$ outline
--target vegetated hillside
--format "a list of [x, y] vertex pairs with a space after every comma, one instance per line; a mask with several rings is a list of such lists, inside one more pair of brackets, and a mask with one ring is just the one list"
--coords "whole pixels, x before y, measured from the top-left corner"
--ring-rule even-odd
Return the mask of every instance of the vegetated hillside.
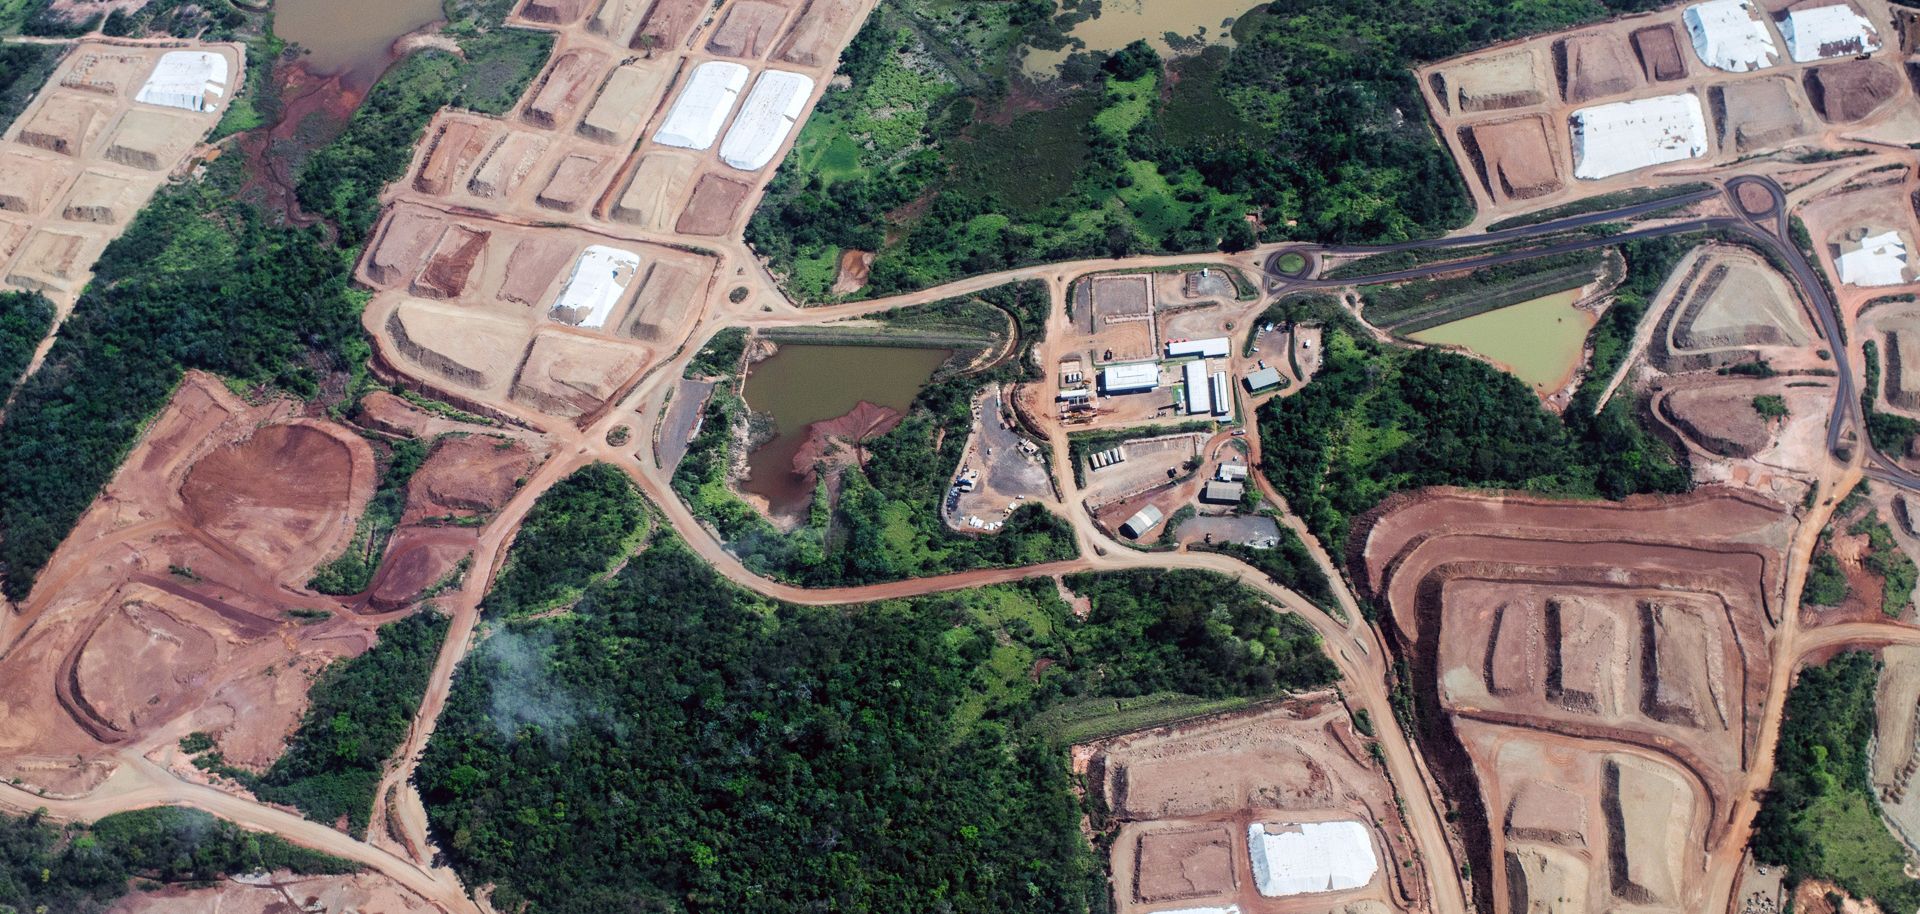
[[503, 569], [483, 603], [487, 611], [509, 617], [545, 611], [576, 599], [590, 582], [632, 551], [647, 531], [646, 503], [625, 473], [610, 464], [595, 463], [574, 472], [542, 493], [518, 530]]
[[16, 292], [0, 292], [0, 401], [4, 399], [27, 368], [35, 350], [50, 330], [55, 318], [54, 306], [40, 293]]
[[[999, 286], [976, 294], [873, 316], [896, 326], [968, 326], [1004, 333], [1011, 315], [1020, 337], [1018, 347], [990, 371], [938, 375], [916, 398], [904, 420], [891, 431], [864, 444], [867, 460], [863, 467], [844, 471], [837, 504], [819, 487], [808, 523], [782, 534], [729, 486], [737, 425], [747, 422], [745, 404], [726, 383], [713, 390], [702, 426], [673, 477], [674, 489], [700, 519], [711, 523], [746, 566], [758, 573], [811, 586], [853, 585], [998, 566], [1024, 566], [1069, 558], [1077, 553], [1066, 522], [1037, 504], [1026, 504], [1007, 518], [1005, 527], [990, 536], [961, 535], [945, 528], [940, 505], [961, 457], [972, 422], [971, 398], [988, 383], [1035, 379], [1029, 352], [1043, 335], [1049, 299], [1044, 283], [1030, 281]], [[708, 345], [725, 351], [700, 353], [690, 374], [731, 374], [739, 359], [740, 337], [726, 334]]]
[[[195, 368], [308, 397], [351, 388], [369, 353], [357, 322], [365, 294], [353, 288], [350, 271], [381, 186], [401, 175], [410, 147], [444, 97], [468, 98], [486, 61], [472, 56], [452, 75], [444, 51], [413, 56], [383, 77], [341, 137], [317, 152], [300, 181], [355, 187], [353, 195], [326, 195], [321, 214], [340, 222], [340, 233], [283, 227], [233, 196], [245, 181], [239, 156], [224, 156], [210, 163], [207, 178], [163, 188], [117, 241], [109, 245], [41, 370], [24, 383], [0, 426], [0, 563], [7, 595], [19, 598], [130, 449], [141, 424], [163, 404], [183, 371]], [[465, 24], [481, 40], [498, 41], [518, 61], [517, 32]], [[519, 94], [492, 75], [489, 92]]]
[[37, 815], [17, 817], [0, 814], [0, 911], [100, 914], [130, 890], [152, 884], [203, 883], [224, 876], [279, 869], [308, 874], [341, 874], [359, 871], [357, 864], [297, 847], [276, 836], [247, 831], [195, 809], [157, 808], [108, 816], [89, 825], [56, 825]]
[[1259, 411], [1263, 472], [1321, 541], [1336, 550], [1346, 542], [1351, 520], [1394, 492], [1434, 485], [1525, 489], [1546, 494], [1616, 498], [1635, 493], [1685, 491], [1690, 475], [1668, 448], [1639, 425], [1630, 396], [1617, 396], [1596, 416], [1594, 410], [1651, 295], [1688, 245], [1685, 238], [1623, 245], [1629, 271], [1612, 306], [1588, 339], [1595, 354], [1588, 374], [1562, 418], [1548, 413], [1522, 381], [1477, 359], [1438, 349], [1409, 350], [1381, 344], [1333, 299], [1321, 297], [1284, 301], [1261, 319], [1325, 324], [1321, 369], [1299, 394], [1271, 401]]
[[1046, 580], [865, 606], [801, 607], [769, 602], [726, 582], [666, 533], [610, 580], [593, 586], [570, 615], [507, 625], [464, 664], [418, 774], [434, 831], [467, 884], [495, 884], [494, 905], [539, 914], [599, 914], [613, 910], [898, 911], [1082, 912], [1106, 909], [1102, 868], [1084, 839], [1064, 754], [1040, 714], [1104, 696], [1158, 694], [1231, 703], [1325, 683], [1335, 674], [1312, 632], [1226, 579], [1196, 571], [1076, 578], [1094, 604], [1089, 619], [1077, 620]]
[[1787, 867], [1789, 880], [1816, 878], [1830, 880], [1856, 897], [1875, 901], [1882, 911], [1910, 911], [1920, 908], [1920, 885], [1905, 874], [1906, 852], [1879, 814], [1869, 774], [1868, 746], [1875, 730], [1875, 695], [1880, 663], [1868, 652], [1847, 652], [1821, 666], [1804, 668], [1788, 697], [1777, 748], [1773, 780], [1753, 827], [1752, 850], [1758, 863]]
[[1258, 214], [1261, 238], [1349, 242], [1396, 240], [1433, 234], [1463, 223], [1471, 212], [1466, 187], [1432, 129], [1409, 66], [1498, 41], [1658, 5], [1652, 0], [1439, 0], [1414, 4], [1375, 0], [1282, 0], [1251, 11], [1232, 26], [1236, 47], [1213, 46], [1165, 63], [1144, 42], [1115, 55], [1074, 54], [1055, 81], [1034, 87], [1018, 72], [1023, 47], [1062, 48], [1072, 23], [1092, 12], [1093, 3], [1070, 0], [1057, 16], [1050, 0], [985, 4], [937, 0], [884, 0], [840, 60], [846, 87], [828, 91], [748, 228], [748, 237], [802, 299], [827, 298], [842, 250], [878, 251], [867, 292], [882, 295], [1023, 264], [1150, 251], [1239, 250], [1257, 240], [1244, 215]]
[[59, 48], [50, 45], [8, 44], [0, 46], [0, 132], [4, 132], [25, 109], [33, 97], [45, 83], [60, 59]]

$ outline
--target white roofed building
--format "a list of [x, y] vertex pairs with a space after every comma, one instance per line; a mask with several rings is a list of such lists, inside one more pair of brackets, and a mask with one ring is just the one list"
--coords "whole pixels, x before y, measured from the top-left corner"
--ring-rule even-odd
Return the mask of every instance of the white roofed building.
[[1124, 534], [1136, 540], [1150, 531], [1164, 519], [1164, 514], [1156, 507], [1150, 504], [1143, 507], [1122, 524], [1121, 529]]
[[720, 156], [729, 166], [744, 171], [755, 171], [769, 163], [793, 129], [814, 88], [814, 80], [801, 74], [769, 69], [758, 78], [721, 146]]
[[1189, 340], [1167, 343], [1165, 349], [1168, 358], [1172, 359], [1185, 357], [1224, 358], [1228, 356], [1231, 343], [1230, 338], [1220, 337], [1200, 340]]
[[1778, 49], [1755, 7], [1747, 0], [1709, 0], [1686, 8], [1682, 18], [1699, 59], [1708, 66], [1730, 72], [1748, 72], [1774, 66], [1779, 56]]
[[1794, 62], [1803, 63], [1836, 57], [1869, 54], [1880, 49], [1881, 40], [1874, 26], [1848, 3], [1842, 2], [1827, 6], [1791, 9], [1779, 23], [1791, 58]]
[[1708, 147], [1704, 114], [1699, 97], [1691, 92], [1580, 108], [1572, 114], [1571, 125], [1576, 179], [1595, 180], [1643, 168], [1705, 155]]
[[1907, 282], [1908, 253], [1906, 243], [1896, 230], [1862, 237], [1857, 247], [1845, 251], [1837, 258], [1836, 265], [1842, 281], [1846, 284], [1861, 287], [1899, 285]]
[[1102, 369], [1100, 379], [1102, 391], [1108, 394], [1128, 393], [1155, 390], [1159, 385], [1159, 369], [1157, 363], [1150, 362], [1109, 365]]
[[638, 270], [640, 259], [635, 252], [599, 245], [593, 245], [586, 248], [578, 258], [561, 293], [550, 310], [550, 316], [557, 321], [582, 328], [601, 328], [625, 294]]
[[1183, 365], [1184, 391], [1187, 413], [1195, 415], [1210, 414], [1213, 408], [1211, 392], [1211, 384], [1204, 360], [1196, 360]]
[[653, 139], [662, 145], [705, 151], [712, 146], [746, 83], [750, 71], [744, 65], [726, 61], [709, 61], [696, 67]]
[[196, 51], [171, 51], [164, 54], [135, 97], [138, 102], [199, 112], [215, 110], [226, 93], [229, 79], [229, 66], [226, 58], [216, 53]]
[[1276, 897], [1362, 888], [1373, 880], [1379, 865], [1366, 826], [1356, 820], [1269, 826], [1256, 822], [1248, 828], [1248, 846], [1256, 886], [1261, 896]]

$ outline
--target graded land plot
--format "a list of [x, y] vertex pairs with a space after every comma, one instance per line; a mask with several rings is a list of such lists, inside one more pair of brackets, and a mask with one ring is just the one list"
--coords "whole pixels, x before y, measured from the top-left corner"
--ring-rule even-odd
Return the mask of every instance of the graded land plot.
[[1771, 663], [1767, 640], [1780, 606], [1794, 518], [1785, 505], [1759, 495], [1715, 486], [1673, 498], [1631, 498], [1621, 503], [1572, 503], [1440, 489], [1391, 498], [1362, 521], [1355, 569], [1363, 589], [1390, 614], [1398, 652], [1409, 664], [1419, 702], [1452, 725], [1424, 733], [1427, 753], [1452, 782], [1480, 872], [1492, 872], [1495, 910], [1525, 913], [1563, 897], [1586, 899], [1576, 910], [1603, 911], [1629, 904], [1669, 912], [1700, 910], [1703, 860], [1729, 840], [1734, 796], [1756, 757]]
[[790, 11], [790, 3], [773, 0], [735, 0], [723, 12], [706, 45], [707, 50], [717, 55], [746, 59], [758, 59], [764, 57], [773, 47], [777, 36]]
[[293, 416], [299, 404], [282, 399], [251, 407], [228, 392], [217, 378], [190, 373], [51, 563], [41, 586], [20, 609], [29, 626], [0, 663], [0, 770], [29, 784], [67, 793], [89, 790], [112, 769], [107, 755], [129, 745], [200, 729], [232, 742], [236, 759], [271, 758], [301, 717], [308, 674], [335, 657], [357, 654], [371, 644], [372, 632], [341, 613], [311, 625], [293, 624], [291, 614], [328, 601], [298, 589], [316, 566], [348, 539], [374, 488], [375, 462], [367, 442], [341, 425]]
[[1685, 79], [1688, 75], [1688, 68], [1677, 30], [1673, 24], [1664, 23], [1634, 30], [1629, 39], [1648, 82], [1668, 82]]
[[648, 231], [663, 232], [671, 230], [698, 164], [698, 159], [688, 154], [657, 150], [645, 153], [631, 170], [631, 179], [609, 215], [614, 221]]
[[627, 336], [647, 343], [676, 344], [693, 329], [711, 293], [711, 285], [715, 277], [711, 263], [681, 260], [657, 260], [643, 268], [633, 302], [622, 331]]
[[542, 208], [567, 213], [579, 211], [596, 197], [613, 170], [614, 161], [611, 155], [567, 154], [554, 167], [535, 198], [535, 202]]
[[1900, 74], [1887, 65], [1873, 60], [1848, 60], [1810, 68], [1804, 76], [1805, 90], [1816, 113], [1828, 123], [1852, 123], [1866, 119], [1902, 93]]
[[649, 363], [645, 350], [579, 334], [548, 330], [536, 335], [525, 359], [517, 371], [510, 395], [514, 400], [546, 414], [574, 418], [594, 412], [627, 384]]
[[[1109, 860], [1117, 911], [1126, 913], [1239, 905], [1245, 911], [1428, 911], [1425, 876], [1418, 864], [1400, 866], [1396, 861], [1418, 861], [1389, 785], [1335, 693], [1317, 691], [1256, 709], [1120, 736], [1076, 748], [1075, 758], [1085, 760], [1087, 784], [1102, 797], [1113, 842]], [[1299, 834], [1307, 828], [1351, 828], [1356, 823], [1362, 830], [1345, 863], [1362, 877], [1354, 888], [1329, 889], [1338, 877], [1311, 871], [1316, 865], [1302, 855], [1284, 855], [1277, 861], [1287, 873], [1275, 872], [1249, 832], [1257, 825], [1267, 834]]]
[[675, 224], [675, 231], [686, 234], [708, 236], [721, 236], [729, 233], [739, 220], [744, 203], [754, 189], [750, 185], [714, 174], [706, 174], [701, 177]]
[[672, 53], [685, 49], [691, 40], [694, 29], [703, 21], [711, 4], [705, 0], [654, 0], [645, 17], [630, 39], [630, 49], [649, 53], [662, 52]]
[[608, 55], [593, 49], [573, 48], [555, 55], [552, 63], [532, 88], [521, 111], [521, 119], [529, 124], [543, 129], [552, 130], [570, 122], [584, 101], [600, 86], [610, 63]]
[[636, 62], [622, 65], [612, 70], [577, 127], [577, 132], [583, 137], [605, 144], [618, 145], [632, 142], [663, 100], [663, 90], [670, 74], [663, 67]]
[[527, 23], [543, 26], [567, 26], [578, 22], [588, 9], [592, 0], [526, 0], [515, 13], [515, 17]]
[[1636, 90], [1644, 84], [1643, 72], [1627, 41], [1617, 33], [1589, 31], [1575, 34], [1555, 42], [1553, 46], [1556, 73], [1559, 79], [1561, 96], [1566, 102], [1579, 104]]
[[[1801, 206], [1799, 214], [1807, 228], [1824, 271], [1844, 285], [1860, 287], [1905, 284], [1916, 276], [1911, 254], [1916, 237], [1915, 218], [1905, 171], [1864, 173], [1828, 193], [1813, 198]], [[1886, 244], [1889, 235], [1896, 244]]]
[[1557, 165], [1560, 159], [1544, 118], [1537, 116], [1526, 116], [1507, 120], [1474, 124], [1460, 128], [1459, 140], [1481, 185], [1492, 198], [1501, 202], [1531, 199], [1553, 193], [1565, 187]]
[[489, 315], [452, 305], [405, 297], [391, 308], [376, 340], [384, 336], [399, 359], [465, 394], [501, 393], [528, 348], [533, 332], [527, 321]]
[[1712, 115], [1722, 149], [1746, 153], [1782, 146], [1807, 135], [1812, 130], [1812, 120], [1795, 81], [1788, 77], [1763, 77], [1715, 87], [1710, 94]]
[[626, 48], [627, 37], [633, 33], [650, 5], [650, 0], [598, 0], [586, 22], [586, 31], [590, 34], [617, 44]]
[[1788, 406], [1790, 416], [1807, 409], [1819, 413], [1829, 394], [1804, 387], [1790, 391], [1782, 381], [1773, 379], [1725, 379], [1717, 378], [1661, 391], [1656, 396], [1654, 407], [1659, 417], [1673, 425], [1684, 437], [1711, 454], [1736, 459], [1752, 458], [1773, 446], [1785, 423], [1762, 414], [1754, 405], [1755, 397], [1795, 394]]
[[1906, 308], [1900, 311], [1876, 316], [1874, 324], [1888, 328], [1882, 348], [1886, 368], [1884, 398], [1890, 404], [1903, 410], [1920, 411], [1920, 309]]
[[1656, 327], [1649, 355], [1653, 364], [1669, 372], [1700, 371], [1751, 360], [1756, 349], [1804, 347], [1813, 339], [1801, 300], [1791, 284], [1759, 254], [1745, 247], [1715, 244], [1689, 259], [1675, 288], [1673, 302], [1664, 321]]
[[951, 486], [944, 513], [949, 527], [961, 531], [988, 532], [999, 529], [999, 522], [1028, 499], [1044, 499], [1052, 495], [1052, 485], [1039, 447], [1016, 432], [1016, 420], [997, 386], [978, 394], [973, 403], [974, 421]]
[[808, 0], [800, 16], [782, 42], [777, 56], [780, 61], [808, 68], [827, 68], [837, 59], [843, 44], [852, 33], [863, 15], [864, 0]]
[[[1186, 462], [1200, 456], [1208, 436], [1201, 433], [1175, 433], [1134, 439], [1092, 452], [1083, 462], [1082, 471], [1085, 481], [1083, 491], [1089, 508], [1096, 511], [1107, 505], [1124, 502], [1167, 485], [1169, 480], [1181, 474]], [[1107, 453], [1117, 449], [1117, 456]]]
[[[0, 142], [0, 211], [16, 218], [0, 228], [0, 287], [44, 292], [65, 308], [84, 286], [96, 258], [220, 118], [223, 99], [241, 79], [239, 47], [227, 44], [190, 44], [187, 50], [81, 42], [68, 51], [48, 82]], [[180, 84], [176, 76], [184, 59], [191, 84]]]
[[1450, 112], [1467, 114], [1533, 107], [1543, 104], [1548, 98], [1542, 88], [1542, 73], [1538, 56], [1532, 49], [1519, 49], [1481, 57], [1439, 70], [1431, 78], [1436, 93]]
[[498, 122], [467, 116], [443, 114], [431, 128], [412, 182], [413, 189], [432, 197], [448, 196], [462, 186], [466, 178], [503, 135], [504, 129]]
[[1884, 648], [1881, 655], [1883, 666], [1879, 679], [1876, 700], [1876, 730], [1871, 759], [1871, 773], [1873, 788], [1888, 824], [1913, 853], [1920, 847], [1920, 790], [1915, 789], [1915, 774], [1920, 771], [1920, 646], [1895, 645]]
[[1085, 276], [1075, 283], [1072, 293], [1075, 329], [1082, 335], [1094, 365], [1152, 359], [1158, 356], [1158, 335], [1155, 331], [1153, 310], [1155, 289], [1151, 273]]

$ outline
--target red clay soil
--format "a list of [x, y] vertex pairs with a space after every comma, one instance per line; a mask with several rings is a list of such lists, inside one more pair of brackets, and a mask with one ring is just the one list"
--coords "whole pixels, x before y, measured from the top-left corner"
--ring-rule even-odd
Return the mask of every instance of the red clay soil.
[[904, 416], [898, 411], [862, 400], [850, 413], [836, 418], [814, 423], [808, 428], [808, 436], [794, 456], [791, 466], [794, 473], [806, 477], [808, 486], [812, 486], [816, 466], [824, 461], [830, 465], [861, 464], [865, 463], [865, 452], [859, 445], [885, 434], [897, 426]]
[[438, 132], [431, 142], [414, 181], [415, 190], [434, 196], [445, 196], [454, 190], [456, 181], [471, 170], [491, 146], [496, 132], [496, 125], [451, 118], [443, 119]]
[[532, 472], [536, 457], [517, 441], [483, 435], [443, 437], [409, 482], [403, 521], [411, 524], [424, 518], [447, 517], [469, 517], [494, 512], [506, 503], [518, 489], [518, 480]]
[[832, 63], [858, 9], [860, 0], [811, 0], [797, 23], [791, 28], [778, 56], [781, 60], [804, 67], [820, 67]]
[[1687, 68], [1673, 24], [1662, 24], [1637, 30], [1631, 34], [1631, 41], [1647, 78], [1651, 81], [1671, 81], [1686, 78]]
[[553, 25], [569, 25], [579, 20], [588, 7], [588, 0], [529, 0], [520, 12], [520, 17], [531, 22]]
[[1850, 60], [1810, 69], [1805, 80], [1805, 87], [1817, 113], [1825, 120], [1835, 123], [1847, 123], [1865, 118], [1901, 92], [1900, 77], [1894, 70], [1872, 60]]
[[291, 224], [302, 226], [316, 224], [319, 220], [300, 211], [295, 194], [299, 164], [306, 159], [304, 154], [331, 141], [345, 126], [366, 90], [348, 85], [345, 75], [322, 77], [311, 74], [298, 62], [274, 68], [274, 78], [281, 81], [280, 94], [282, 101], [279, 119], [266, 130], [253, 130], [235, 139], [245, 162], [246, 180], [237, 196], [285, 218]]
[[765, 55], [772, 45], [788, 12], [785, 5], [767, 0], [740, 0], [728, 7], [707, 45], [709, 51], [722, 56], [756, 59]]
[[676, 224], [676, 231], [686, 234], [713, 236], [723, 235], [730, 229], [738, 212], [751, 190], [748, 185], [711, 174], [702, 177]]
[[414, 406], [402, 397], [383, 391], [374, 391], [360, 399], [353, 420], [361, 426], [372, 430], [405, 437], [419, 437], [434, 420], [434, 416]]
[[370, 485], [373, 468], [365, 444], [343, 430], [306, 419], [264, 427], [245, 440], [217, 449], [197, 463], [187, 476], [181, 492], [185, 519], [233, 548], [254, 556], [266, 573], [300, 581], [320, 558], [312, 543], [332, 543], [352, 527], [355, 518], [349, 513], [354, 485]]
[[497, 295], [501, 300], [530, 305], [536, 304], [552, 283], [571, 262], [575, 251], [574, 244], [546, 235], [536, 235], [520, 239], [509, 254], [505, 275]]
[[630, 42], [630, 49], [645, 51], [678, 49], [686, 43], [694, 26], [700, 22], [710, 5], [706, 0], [656, 0]]
[[608, 57], [596, 51], [578, 49], [559, 55], [530, 96], [522, 115], [528, 123], [551, 130], [571, 116], [576, 108], [597, 86], [597, 77], [607, 65]]
[[439, 299], [455, 299], [463, 294], [477, 262], [486, 249], [491, 233], [456, 224], [449, 227], [430, 256], [425, 267], [412, 285], [414, 293], [425, 297]]
[[409, 526], [397, 531], [370, 589], [369, 602], [376, 611], [385, 612], [400, 609], [422, 598], [426, 591], [447, 578], [455, 569], [460, 560], [471, 553], [478, 540], [477, 531], [470, 528], [436, 528]]

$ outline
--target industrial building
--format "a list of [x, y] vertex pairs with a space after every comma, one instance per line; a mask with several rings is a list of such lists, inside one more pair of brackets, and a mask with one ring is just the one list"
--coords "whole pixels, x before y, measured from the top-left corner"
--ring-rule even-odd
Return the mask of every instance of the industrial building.
[[1160, 523], [1164, 518], [1163, 513], [1157, 508], [1148, 504], [1133, 515], [1121, 525], [1121, 531], [1126, 535], [1137, 540]]
[[1379, 866], [1366, 826], [1355, 821], [1276, 825], [1252, 824], [1248, 830], [1248, 848], [1257, 889], [1263, 897], [1278, 897], [1354, 889], [1370, 884]]
[[1257, 393], [1280, 386], [1281, 377], [1277, 369], [1272, 367], [1263, 367], [1246, 375], [1243, 379], [1243, 383], [1249, 393]]
[[1868, 234], [1861, 238], [1857, 247], [1842, 252], [1835, 262], [1842, 281], [1847, 284], [1860, 287], [1899, 285], [1905, 283], [1908, 260], [1907, 245], [1898, 232], [1890, 230], [1879, 234]]
[[1213, 374], [1211, 380], [1212, 413], [1217, 420], [1230, 423], [1233, 419], [1233, 401], [1230, 386], [1226, 372], [1222, 371]]
[[709, 61], [696, 67], [653, 139], [657, 144], [704, 151], [712, 146], [746, 83], [749, 73], [748, 68], [741, 64], [723, 61]]
[[1243, 483], [1218, 480], [1210, 480], [1204, 485], [1201, 496], [1201, 501], [1212, 504], [1238, 504], [1242, 499], [1245, 487]]
[[1708, 146], [1704, 113], [1699, 97], [1691, 92], [1580, 108], [1573, 113], [1571, 126], [1576, 179], [1595, 180], [1656, 165], [1703, 156]]
[[1157, 363], [1148, 362], [1109, 365], [1102, 369], [1100, 379], [1102, 391], [1109, 395], [1150, 391], [1157, 389], [1159, 382], [1159, 369]]
[[1231, 343], [1230, 338], [1221, 337], [1199, 340], [1186, 340], [1166, 343], [1165, 349], [1167, 358], [1174, 359], [1191, 357], [1208, 358], [1224, 358], [1228, 356]]
[[1800, 64], [1835, 57], [1869, 54], [1880, 49], [1881, 41], [1871, 22], [1856, 11], [1846, 1], [1828, 6], [1791, 9], [1780, 23], [1791, 59]]
[[734, 168], [745, 171], [756, 171], [769, 163], [795, 126], [814, 87], [813, 79], [800, 74], [769, 69], [758, 78], [721, 146], [720, 158]]
[[1213, 411], [1213, 406], [1210, 383], [1205, 362], [1202, 359], [1186, 363], [1183, 367], [1184, 391], [1187, 413], [1191, 415], [1210, 415]]
[[1248, 467], [1243, 464], [1222, 463], [1217, 469], [1216, 478], [1223, 481], [1238, 482], [1248, 478]]
[[1773, 66], [1780, 55], [1759, 13], [1748, 0], [1709, 0], [1686, 8], [1682, 17], [1699, 60], [1711, 67], [1735, 73], [1749, 72]]
[[549, 315], [558, 321], [583, 328], [601, 328], [618, 304], [638, 271], [640, 259], [635, 252], [599, 245], [591, 245], [584, 250], [577, 260], [560, 295], [551, 308]]
[[162, 57], [135, 97], [138, 102], [199, 112], [213, 111], [226, 93], [229, 76], [228, 60], [216, 53], [192, 51], [170, 51]]

